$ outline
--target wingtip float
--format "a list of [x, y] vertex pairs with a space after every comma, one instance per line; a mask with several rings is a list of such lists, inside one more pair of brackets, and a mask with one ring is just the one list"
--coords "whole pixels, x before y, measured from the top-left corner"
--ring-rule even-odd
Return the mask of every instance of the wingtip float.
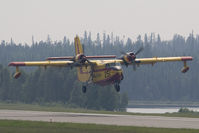
[[184, 66], [181, 71], [182, 73], [186, 73], [190, 68], [187, 66], [187, 62], [185, 61], [189, 61], [193, 60], [193, 57], [189, 56], [185, 56], [187, 57], [182, 57], [182, 61], [184, 61]]

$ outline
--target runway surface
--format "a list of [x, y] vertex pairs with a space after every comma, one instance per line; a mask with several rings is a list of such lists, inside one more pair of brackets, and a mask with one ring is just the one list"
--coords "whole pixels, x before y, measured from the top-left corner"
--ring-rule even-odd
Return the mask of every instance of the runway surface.
[[111, 125], [132, 126], [152, 127], [171, 128], [186, 128], [199, 129], [199, 118], [193, 118], [173, 117], [152, 116], [146, 116], [126, 115], [121, 115], [101, 114], [82, 113], [78, 113], [58, 112], [33, 111], [13, 110], [0, 110], [0, 119], [19, 120], [41, 121], [54, 122], [62, 122], [83, 123], [89, 123], [100, 124]]

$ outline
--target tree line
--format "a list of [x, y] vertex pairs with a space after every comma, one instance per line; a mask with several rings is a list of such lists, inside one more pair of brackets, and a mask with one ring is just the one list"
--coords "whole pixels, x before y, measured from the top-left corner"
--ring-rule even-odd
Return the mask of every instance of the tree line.
[[135, 51], [144, 46], [144, 50], [136, 58], [160, 56], [162, 57], [167, 56], [184, 56], [189, 55], [194, 57], [193, 61], [188, 63], [190, 70], [186, 74], [182, 74], [180, 71], [183, 66], [183, 62], [162, 63], [158, 63], [153, 66], [151, 65], [145, 65], [138, 67], [135, 72], [130, 65], [127, 69], [124, 65], [124, 79], [121, 84], [121, 94], [116, 92], [112, 86], [102, 87], [94, 85], [89, 87], [88, 94], [84, 95], [81, 92], [81, 84], [77, 81], [75, 69], [63, 68], [58, 69], [54, 68], [48, 68], [45, 70], [42, 68], [25, 68], [22, 75], [19, 80], [15, 80], [10, 76], [14, 72], [14, 68], [8, 68], [7, 64], [12, 61], [23, 61], [44, 60], [48, 57], [53, 56], [69, 56], [74, 55], [74, 42], [65, 37], [60, 41], [55, 41], [53, 42], [49, 36], [46, 41], [35, 42], [33, 38], [32, 44], [15, 44], [13, 40], [9, 42], [2, 41], [0, 45], [0, 64], [2, 64], [0, 68], [0, 100], [7, 100], [20, 101], [29, 103], [36, 102], [62, 102], [64, 103], [87, 108], [102, 109], [112, 110], [122, 108], [127, 105], [127, 93], [128, 95], [128, 99], [133, 100], [161, 100], [178, 101], [182, 100], [191, 101], [199, 101], [199, 80], [198, 71], [199, 35], [194, 35], [192, 32], [187, 38], [177, 34], [170, 40], [161, 40], [160, 35], [153, 34], [142, 36], [139, 35], [135, 41], [129, 38], [125, 41], [117, 36], [115, 36], [103, 33], [102, 38], [98, 32], [96, 39], [92, 40], [91, 35], [93, 34], [85, 32], [83, 37], [81, 37], [81, 42], [84, 44], [85, 54], [90, 55], [115, 54], [119, 57], [121, 55], [121, 51]]
[[125, 109], [128, 103], [128, 99], [125, 93], [120, 94], [116, 92], [114, 88], [111, 86], [102, 87], [94, 85], [90, 85], [88, 90], [86, 94], [82, 93], [81, 88], [81, 83], [78, 82], [76, 78], [76, 71], [69, 68], [49, 68], [45, 71], [44, 68], [39, 68], [31, 73], [27, 73], [23, 71], [21, 77], [17, 80], [12, 77], [10, 72], [8, 68], [4, 68], [0, 65], [0, 100], [7, 102], [21, 102], [30, 104], [33, 103], [45, 104], [46, 103], [60, 103], [65, 105], [69, 107], [78, 107], [90, 109], [105, 110], [121, 110]]

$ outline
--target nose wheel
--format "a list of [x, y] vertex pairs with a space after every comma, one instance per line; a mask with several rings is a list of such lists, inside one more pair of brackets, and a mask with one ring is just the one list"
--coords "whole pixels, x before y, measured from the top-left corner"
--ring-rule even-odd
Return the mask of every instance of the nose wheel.
[[116, 83], [114, 86], [116, 91], [119, 92], [120, 91], [120, 87], [119, 83]]
[[86, 93], [87, 86], [86, 88], [86, 86], [82, 86], [82, 92], [85, 93]]

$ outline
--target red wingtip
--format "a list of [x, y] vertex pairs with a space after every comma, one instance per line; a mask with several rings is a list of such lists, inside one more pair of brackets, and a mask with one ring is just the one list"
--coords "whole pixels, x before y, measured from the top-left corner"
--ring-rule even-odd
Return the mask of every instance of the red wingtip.
[[193, 57], [189, 56], [185, 57], [182, 57], [182, 61], [194, 60], [193, 59]]
[[8, 66], [25, 66], [25, 63], [23, 62], [11, 62], [11, 64], [10, 62]]

